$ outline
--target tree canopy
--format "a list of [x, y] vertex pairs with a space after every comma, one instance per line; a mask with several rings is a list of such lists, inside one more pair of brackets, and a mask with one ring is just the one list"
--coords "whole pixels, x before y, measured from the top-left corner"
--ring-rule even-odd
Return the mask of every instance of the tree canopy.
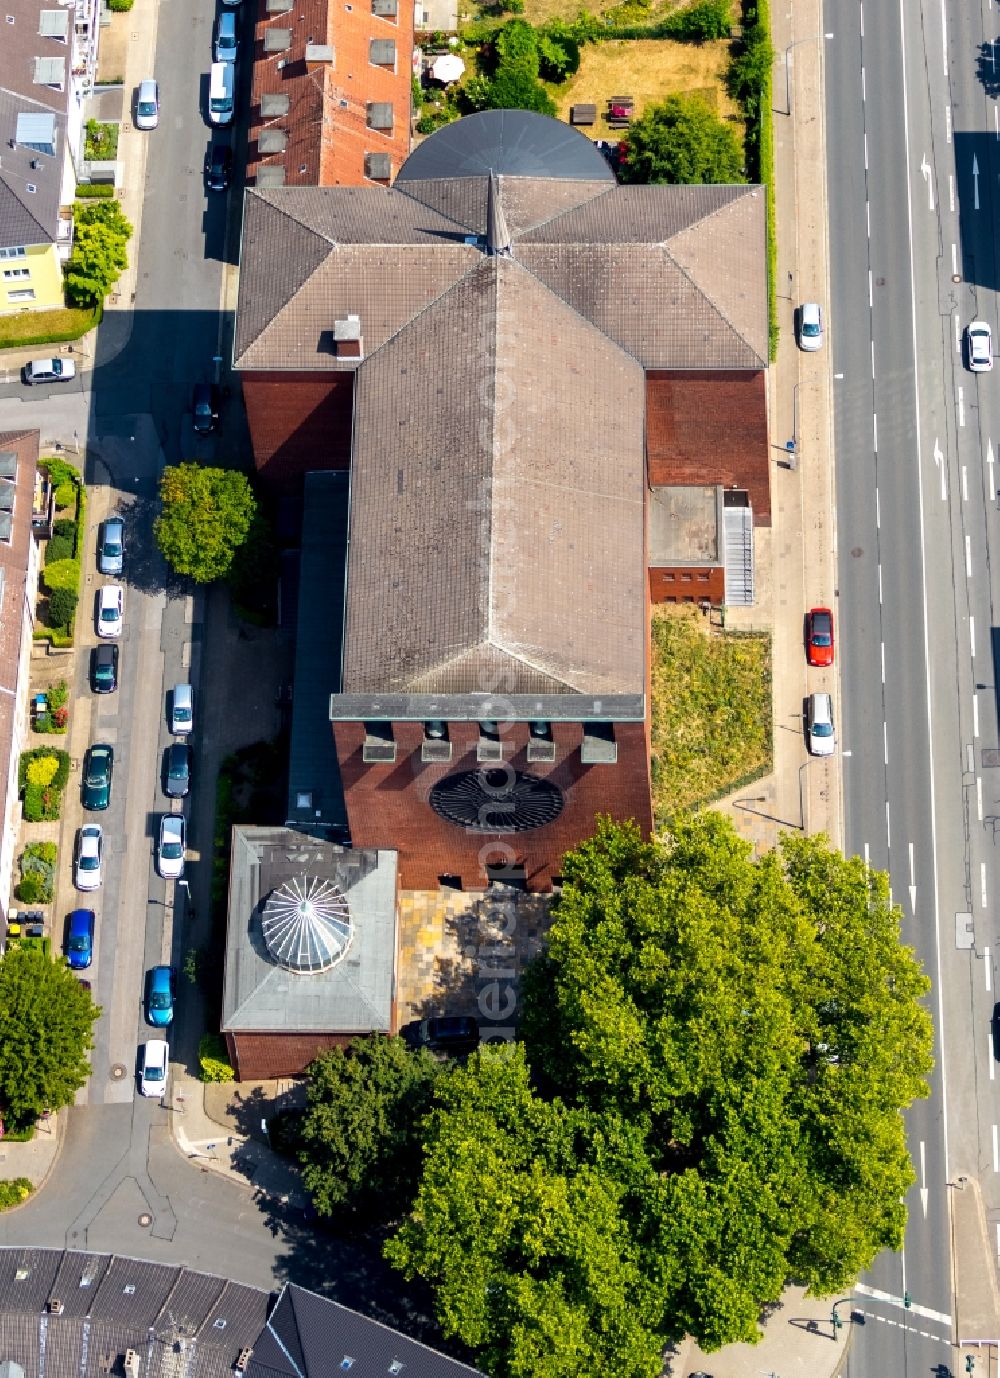
[[932, 1038], [929, 1015], [919, 1002], [929, 986], [911, 950], [901, 945], [886, 878], [831, 850], [825, 839], [790, 837], [758, 861], [725, 818], [711, 813], [677, 822], [666, 843], [646, 843], [634, 826], [603, 822], [595, 836], [563, 859], [564, 882], [547, 953], [531, 970], [522, 991], [524, 1048], [511, 1054], [485, 1049], [439, 1084], [425, 1133], [425, 1164], [411, 1215], [386, 1250], [394, 1264], [431, 1282], [442, 1327], [479, 1350], [496, 1378], [565, 1378], [586, 1371], [655, 1378], [665, 1344], [691, 1333], [705, 1349], [756, 1338], [759, 1313], [793, 1276], [821, 1294], [846, 1286], [882, 1247], [899, 1247], [906, 1216], [901, 1200], [913, 1179], [899, 1110], [926, 1093]]
[[91, 1070], [86, 1055], [93, 1045], [92, 1027], [101, 1011], [64, 962], [55, 962], [38, 948], [17, 948], [9, 949], [0, 961], [0, 1112], [8, 1125], [25, 1126], [32, 1124], [44, 1110], [56, 1110], [73, 1103], [76, 1092], [85, 1084]]
[[744, 160], [738, 139], [732, 128], [699, 95], [672, 95], [661, 105], [652, 107], [630, 125], [625, 137], [626, 150], [619, 173], [624, 181], [636, 183], [700, 184], [728, 184], [744, 182]]
[[173, 570], [204, 584], [224, 577], [231, 571], [236, 551], [248, 538], [256, 509], [256, 501], [246, 476], [241, 473], [189, 463], [166, 467], [160, 481], [161, 512], [154, 523], [154, 533], [159, 549]]
[[430, 1109], [434, 1087], [445, 1067], [426, 1051], [412, 1053], [401, 1039], [377, 1035], [322, 1054], [309, 1067], [308, 1109], [301, 1128], [303, 1179], [317, 1209], [324, 1216], [353, 1212], [369, 1221], [395, 1219], [410, 1206], [420, 1174], [422, 1120]]
[[73, 249], [64, 271], [67, 296], [72, 303], [79, 306], [95, 306], [103, 300], [127, 266], [126, 247], [134, 229], [123, 214], [117, 201], [107, 200], [77, 205], [74, 216], [75, 224]]

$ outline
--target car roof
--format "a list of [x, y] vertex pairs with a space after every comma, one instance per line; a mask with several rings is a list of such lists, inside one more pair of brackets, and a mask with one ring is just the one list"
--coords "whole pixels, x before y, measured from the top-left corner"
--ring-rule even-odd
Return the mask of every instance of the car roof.
[[182, 683], [174, 686], [172, 693], [174, 705], [189, 706], [191, 701], [192, 693], [192, 686], [188, 683]]
[[144, 1059], [147, 1064], [153, 1059], [157, 1062], [165, 1060], [168, 1045], [165, 1039], [149, 1039], [144, 1046]]
[[156, 90], [156, 82], [154, 78], [147, 78], [141, 80], [139, 87], [139, 95], [140, 99], [154, 97]]
[[104, 523], [105, 531], [109, 531], [123, 528], [124, 522], [122, 516], [111, 516], [106, 518]]
[[813, 714], [815, 718], [826, 717], [831, 715], [832, 711], [832, 702], [831, 695], [827, 692], [814, 692], [810, 697], [813, 707]]
[[103, 642], [95, 648], [97, 662], [99, 663], [110, 660], [114, 661], [117, 659], [118, 649], [117, 645]]
[[802, 304], [801, 313], [803, 319], [811, 321], [818, 320], [820, 315], [820, 308], [818, 303], [812, 302]]
[[79, 908], [71, 912], [69, 920], [71, 931], [81, 928], [87, 927], [93, 923], [95, 919], [95, 910], [84, 908]]
[[179, 836], [183, 826], [183, 814], [163, 814], [161, 817], [161, 831], [167, 833], [173, 833]]

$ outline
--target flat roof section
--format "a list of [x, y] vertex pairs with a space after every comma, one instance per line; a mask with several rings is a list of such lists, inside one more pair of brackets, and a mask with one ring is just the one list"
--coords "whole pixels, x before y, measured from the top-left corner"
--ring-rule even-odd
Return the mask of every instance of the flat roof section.
[[719, 488], [712, 486], [669, 486], [650, 489], [648, 546], [650, 567], [673, 565], [714, 565], [722, 563], [720, 539], [722, 498]]

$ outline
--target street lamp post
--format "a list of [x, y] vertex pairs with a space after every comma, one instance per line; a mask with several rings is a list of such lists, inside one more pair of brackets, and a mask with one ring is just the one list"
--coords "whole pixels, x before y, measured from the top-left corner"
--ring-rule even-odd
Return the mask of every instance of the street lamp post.
[[802, 44], [821, 40], [831, 40], [834, 36], [833, 32], [808, 36], [790, 43], [786, 46], [785, 55], [786, 101], [785, 111], [781, 112], [790, 117], [792, 112], [791, 101], [790, 68], [790, 55], [793, 48]]

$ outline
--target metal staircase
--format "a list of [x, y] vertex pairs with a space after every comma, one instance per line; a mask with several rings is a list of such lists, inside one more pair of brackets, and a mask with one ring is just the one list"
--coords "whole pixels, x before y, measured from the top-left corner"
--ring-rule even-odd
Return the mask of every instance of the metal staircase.
[[750, 506], [726, 506], [724, 510], [725, 565], [725, 602], [727, 606], [751, 606], [754, 601], [754, 565], [753, 512]]

